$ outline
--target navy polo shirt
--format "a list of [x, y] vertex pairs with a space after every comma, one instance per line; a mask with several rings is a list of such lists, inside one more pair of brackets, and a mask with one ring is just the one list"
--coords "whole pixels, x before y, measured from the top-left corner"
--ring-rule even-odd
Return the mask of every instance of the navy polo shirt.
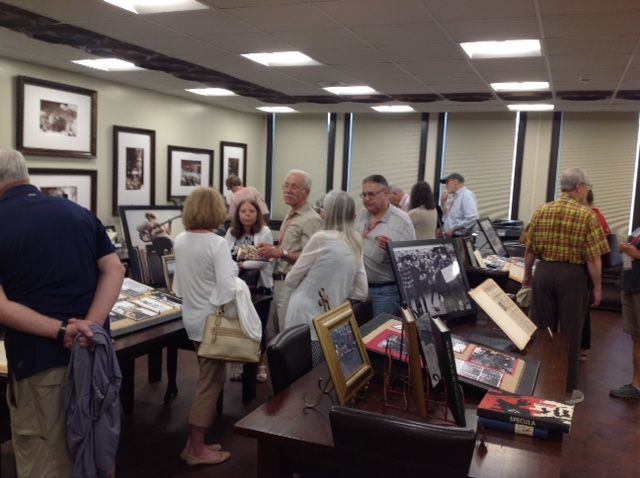
[[[0, 282], [8, 299], [29, 307], [40, 313], [56, 319], [84, 318], [93, 300], [99, 275], [97, 260], [115, 251], [101, 223], [94, 214], [69, 200], [47, 196], [31, 185], [21, 185], [9, 189], [0, 199]], [[5, 342], [9, 368], [13, 376], [19, 380], [50, 368], [67, 365], [69, 357], [68, 351], [57, 341], [20, 332], [6, 327]]]

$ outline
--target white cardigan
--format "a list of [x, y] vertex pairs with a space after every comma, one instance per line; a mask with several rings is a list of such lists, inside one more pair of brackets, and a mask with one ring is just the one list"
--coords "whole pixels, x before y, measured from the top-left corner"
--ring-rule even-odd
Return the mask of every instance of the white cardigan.
[[[270, 261], [244, 261], [242, 265], [244, 269], [260, 269], [260, 278], [258, 282], [258, 287], [273, 288], [273, 272], [274, 262]], [[253, 235], [253, 243], [257, 246], [262, 243], [273, 244], [273, 238], [271, 230], [265, 225], [262, 229]], [[230, 252], [232, 250], [237, 239], [236, 237], [231, 235], [231, 230], [228, 229], [225, 236]]]

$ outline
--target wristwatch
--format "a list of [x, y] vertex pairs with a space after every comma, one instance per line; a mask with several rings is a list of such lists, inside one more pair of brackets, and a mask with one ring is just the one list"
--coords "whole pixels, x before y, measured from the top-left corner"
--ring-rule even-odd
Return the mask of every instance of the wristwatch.
[[282, 257], [287, 257], [289, 253], [288, 252], [286, 249], [282, 248], [281, 251], [282, 249]]
[[64, 343], [64, 338], [66, 334], [67, 328], [67, 320], [63, 320], [61, 323], [59, 330], [58, 328], [57, 338], [56, 338], [60, 343]]

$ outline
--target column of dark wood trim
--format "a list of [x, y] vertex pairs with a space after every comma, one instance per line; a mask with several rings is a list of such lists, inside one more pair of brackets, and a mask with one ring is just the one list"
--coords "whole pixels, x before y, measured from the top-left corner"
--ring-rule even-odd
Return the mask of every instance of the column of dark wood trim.
[[513, 191], [511, 207], [511, 215], [510, 219], [517, 219], [519, 212], [519, 202], [522, 178], [523, 155], [524, 153], [525, 138], [527, 121], [527, 112], [521, 112], [519, 116], [518, 133], [516, 141], [516, 146], [514, 170], [513, 183]]
[[[639, 170], [636, 173], [636, 184], [634, 198], [636, 199], [632, 205], [633, 211], [632, 222], [632, 226], [631, 231], [635, 230], [640, 224], [640, 207], [638, 207], [638, 202], [640, 199], [640, 168], [636, 168]], [[638, 156], [637, 161], [640, 161], [640, 150]]]
[[342, 190], [347, 191], [349, 184], [349, 173], [351, 166], [351, 157], [352, 131], [352, 123], [353, 113], [346, 113], [344, 117], [344, 126], [343, 149], [342, 179], [341, 182]]
[[273, 217], [272, 202], [273, 169], [275, 136], [275, 128], [276, 118], [275, 113], [268, 114], [267, 127], [267, 135], [266, 158], [266, 167], [265, 190], [265, 200], [269, 209], [271, 212], [271, 217]]
[[327, 163], [326, 192], [333, 190], [334, 179], [335, 157], [336, 131], [337, 113], [330, 113], [328, 116], [328, 142]]
[[425, 179], [426, 163], [426, 155], [427, 141], [429, 121], [429, 113], [422, 113], [421, 118], [421, 123], [420, 144], [419, 148], [418, 171], [418, 176], [417, 180], [421, 181]]
[[436, 147], [436, 160], [433, 189], [436, 198], [439, 198], [441, 194], [441, 187], [440, 180], [442, 173], [442, 163], [444, 150], [444, 146], [446, 118], [446, 113], [439, 113], [438, 118], [437, 144]]
[[553, 120], [550, 157], [549, 166], [546, 198], [546, 202], [554, 200], [555, 195], [556, 179], [558, 170], [559, 154], [560, 142], [563, 117], [562, 112], [554, 112], [553, 116]]

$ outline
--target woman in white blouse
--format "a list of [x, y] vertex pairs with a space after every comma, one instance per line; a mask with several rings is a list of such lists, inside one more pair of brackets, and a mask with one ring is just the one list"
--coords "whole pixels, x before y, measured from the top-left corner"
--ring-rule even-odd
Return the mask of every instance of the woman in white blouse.
[[[273, 286], [273, 263], [268, 261], [238, 260], [238, 249], [244, 245], [256, 246], [261, 243], [273, 244], [273, 239], [271, 231], [265, 224], [263, 217], [259, 212], [261, 207], [253, 199], [245, 199], [240, 202], [233, 215], [231, 225], [226, 233], [225, 238], [230, 249], [233, 260], [237, 262], [240, 272], [240, 277], [243, 278], [243, 271], [255, 271], [260, 273], [256, 284], [247, 284], [256, 286], [256, 293], [263, 295], [271, 295], [271, 290]], [[258, 382], [265, 382], [268, 378], [263, 354], [256, 378]], [[240, 364], [233, 364], [231, 380], [239, 382], [242, 378]], [[262, 350], [264, 350], [265, 335], [264, 330], [268, 317], [260, 317], [263, 324]]]
[[329, 298], [330, 307], [336, 307], [349, 298], [364, 300], [368, 294], [368, 286], [363, 260], [362, 239], [354, 228], [355, 210], [355, 203], [348, 193], [341, 191], [332, 191], [324, 198], [324, 230], [319, 231], [312, 236], [285, 280], [286, 285], [295, 289], [290, 298], [284, 323], [286, 328], [299, 324], [308, 324], [311, 328], [312, 351], [314, 366], [322, 361], [322, 351], [312, 323], [313, 318], [323, 313], [323, 309], [319, 304], [319, 290], [323, 287]]
[[[190, 194], [185, 203], [182, 216], [186, 231], [179, 234], [174, 243], [175, 261], [174, 290], [183, 300], [183, 323], [188, 336], [194, 343], [196, 351], [202, 339], [207, 316], [217, 311], [218, 307], [231, 301], [235, 295], [235, 285], [234, 278], [237, 274], [237, 268], [231, 257], [226, 241], [214, 232], [227, 217], [222, 196], [213, 188], [197, 188]], [[219, 464], [231, 457], [229, 452], [221, 450], [220, 445], [205, 445], [204, 440], [205, 432], [213, 422], [218, 398], [225, 381], [227, 362], [198, 357], [199, 373], [196, 390], [188, 418], [190, 434], [181, 456], [190, 466]]]

